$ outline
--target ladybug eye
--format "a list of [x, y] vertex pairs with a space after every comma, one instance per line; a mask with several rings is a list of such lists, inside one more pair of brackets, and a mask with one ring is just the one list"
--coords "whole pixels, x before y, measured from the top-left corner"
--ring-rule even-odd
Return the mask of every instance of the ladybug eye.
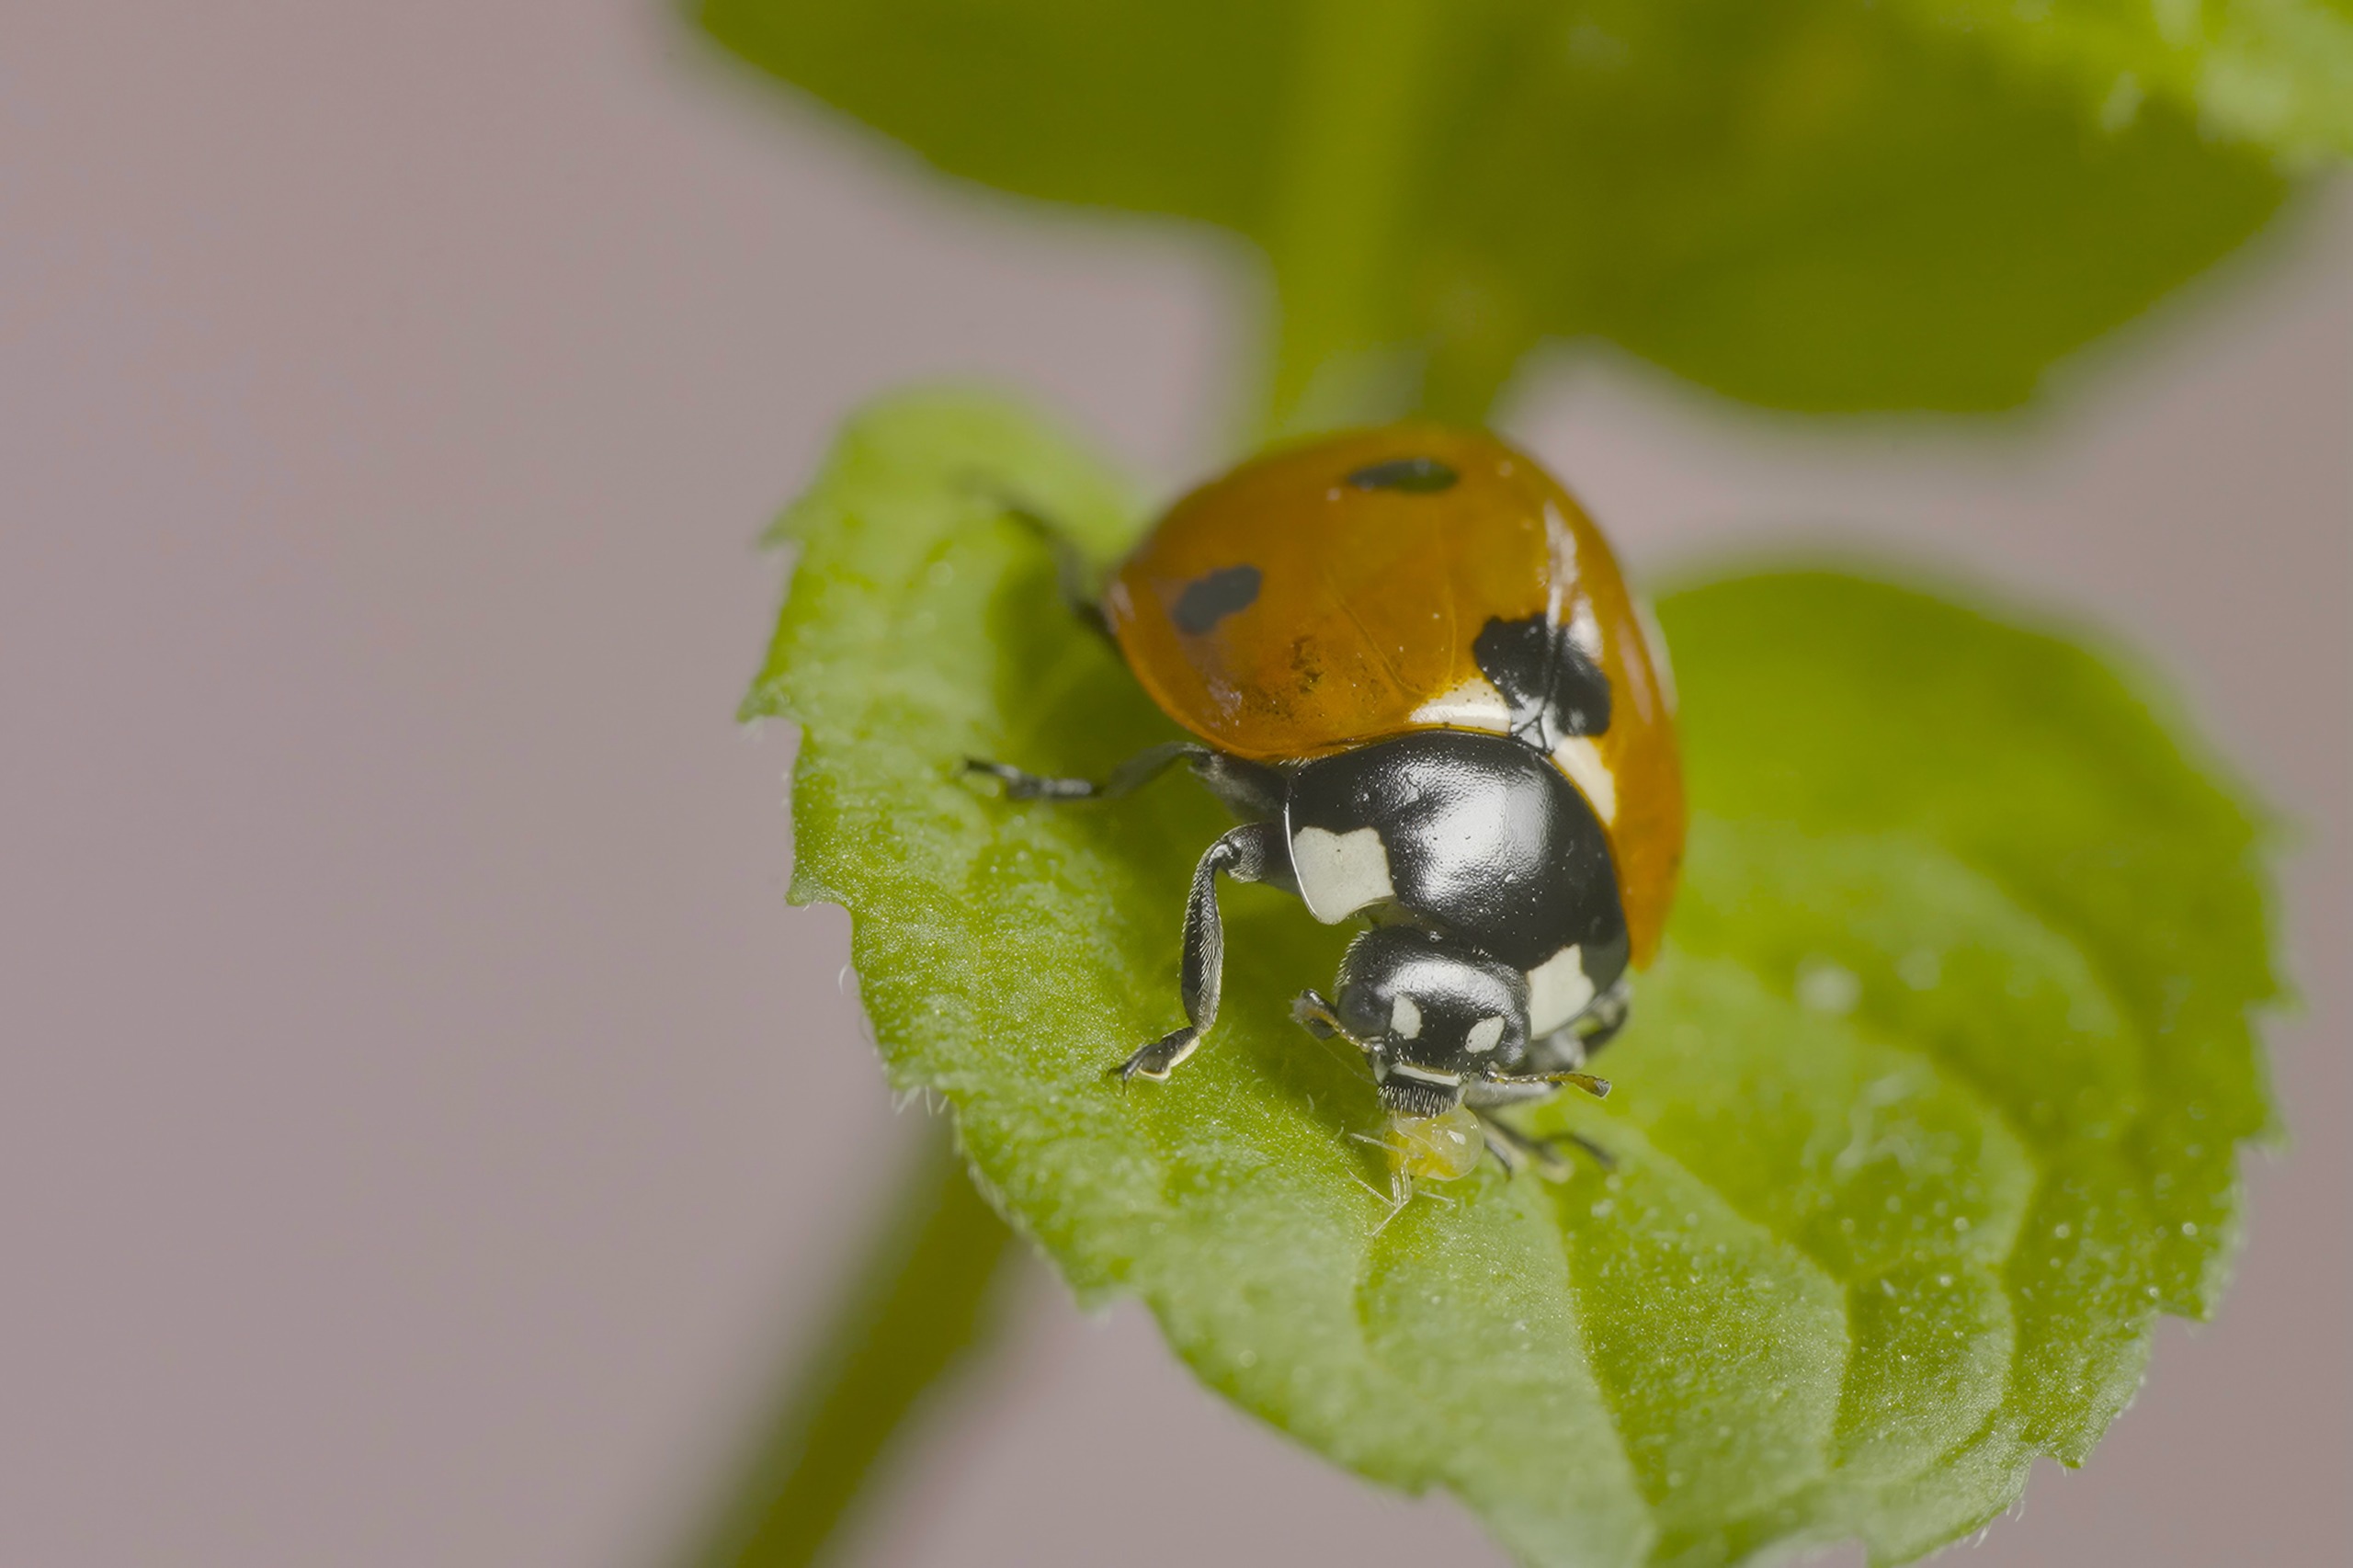
[[1411, 494], [1435, 494], [1450, 488], [1459, 481], [1456, 471], [1445, 463], [1428, 457], [1410, 457], [1381, 461], [1355, 471], [1347, 476], [1347, 483], [1360, 490], [1392, 490]]

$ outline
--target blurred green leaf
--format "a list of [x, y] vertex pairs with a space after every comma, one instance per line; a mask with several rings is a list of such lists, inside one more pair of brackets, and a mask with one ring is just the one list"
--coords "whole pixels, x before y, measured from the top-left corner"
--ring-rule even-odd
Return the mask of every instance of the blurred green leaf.
[[1224, 824], [1204, 795], [1178, 781], [1108, 806], [1009, 804], [959, 777], [968, 753], [1089, 774], [1173, 732], [1108, 651], [1062, 609], [1046, 551], [1008, 508], [1051, 516], [1107, 555], [1131, 537], [1140, 513], [1116, 474], [1013, 407], [969, 396], [897, 399], [856, 419], [782, 528], [801, 551], [775, 645], [745, 710], [799, 721], [794, 899], [846, 904], [865, 999], [893, 1081], [943, 1095], [983, 1187], [1086, 1300], [1137, 1295], [1205, 1382], [1341, 1463], [1395, 1487], [1451, 1489], [1531, 1562], [1720, 1564], [1774, 1546], [1860, 1536], [1880, 1562], [1906, 1559], [1976, 1528], [2013, 1501], [2037, 1452], [2078, 1461], [2136, 1387], [2155, 1312], [2210, 1309], [2236, 1230], [2235, 1150], [2268, 1117], [2247, 1009], [2271, 994], [2256, 823], [2103, 664], [2075, 647], [1926, 596], [1831, 574], [1733, 576], [1660, 604], [1677, 663], [1697, 817], [1683, 904], [1609, 1064], [1616, 1096], [1539, 1111], [1617, 1154], [1558, 1185], [1483, 1171], [1392, 1213], [1380, 1156], [1354, 1138], [1381, 1119], [1362, 1070], [1292, 1025], [1286, 999], [1331, 975], [1345, 937], [1264, 887], [1229, 890], [1229, 999], [1210, 1044], [1168, 1084], [1115, 1090], [1103, 1070], [1175, 1018], [1178, 925], [1192, 859]]
[[1276, 424], [1321, 424], [1410, 402], [1463, 418], [1480, 415], [1527, 349], [1544, 338], [1605, 337], [1706, 385], [1756, 403], [1806, 410], [2001, 408], [2027, 399], [2052, 360], [2136, 314], [2259, 227], [2287, 189], [2281, 172], [2353, 152], [2353, 23], [2342, 0], [699, 0], [704, 27], [744, 58], [909, 146], [945, 172], [1026, 196], [1194, 219], [1245, 234], [1271, 257], [1282, 307], [1270, 381]]
[[2153, 96], [2180, 105], [2226, 134], [2274, 149], [2292, 163], [2315, 163], [2353, 151], [2353, 4], [2341, 0], [1900, 0], [1931, 28], [1983, 33], [2018, 59], [2065, 71], [2109, 119], [2126, 119]]

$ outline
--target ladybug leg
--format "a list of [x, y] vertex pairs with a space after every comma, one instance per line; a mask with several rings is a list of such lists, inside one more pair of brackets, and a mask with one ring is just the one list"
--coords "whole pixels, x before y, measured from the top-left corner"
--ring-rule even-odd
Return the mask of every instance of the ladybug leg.
[[1556, 1072], [1578, 1070], [1622, 1029], [1631, 1015], [1631, 985], [1623, 976], [1592, 1001], [1584, 1013], [1567, 1024], [1532, 1042], [1524, 1062], [1533, 1072]]
[[998, 494], [994, 496], [1006, 508], [1006, 515], [1028, 529], [1048, 548], [1054, 559], [1058, 587], [1067, 608], [1080, 623], [1116, 647], [1116, 642], [1099, 603], [1101, 571], [1084, 551], [1051, 519], [1013, 495]]
[[[1531, 1163], [1547, 1179], [1565, 1179], [1573, 1168], [1561, 1151], [1568, 1144], [1583, 1150], [1603, 1169], [1615, 1169], [1615, 1161], [1606, 1149], [1574, 1132], [1542, 1136], [1528, 1133], [1504, 1120], [1498, 1112], [1506, 1108], [1552, 1098], [1560, 1085], [1555, 1074], [1505, 1075], [1475, 1080], [1467, 1087], [1464, 1103], [1479, 1117], [1488, 1147], [1509, 1176]], [[1579, 1074], [1573, 1078], [1585, 1081], [1586, 1075]]]
[[1548, 1180], [1563, 1180], [1573, 1174], [1573, 1165], [1562, 1152], [1563, 1145], [1572, 1145], [1583, 1151], [1604, 1171], [1616, 1169], [1616, 1158], [1601, 1146], [1573, 1131], [1540, 1137], [1527, 1133], [1506, 1123], [1490, 1108], [1476, 1111], [1489, 1147], [1508, 1176], [1517, 1175], [1523, 1163], [1533, 1165]]
[[1552, 1145], [1552, 1140], [1539, 1139], [1520, 1131], [1489, 1110], [1477, 1113], [1488, 1151], [1495, 1157], [1508, 1177], [1516, 1177], [1523, 1168], [1532, 1165], [1542, 1175], [1552, 1180], [1562, 1180], [1571, 1174], [1571, 1167]]
[[1216, 879], [1221, 873], [1238, 881], [1260, 881], [1286, 850], [1279, 828], [1269, 824], [1250, 824], [1230, 831], [1212, 844], [1196, 866], [1185, 919], [1180, 998], [1188, 1024], [1134, 1051], [1112, 1072], [1122, 1084], [1137, 1076], [1160, 1081], [1196, 1050], [1203, 1034], [1213, 1025], [1220, 1002], [1223, 949], [1222, 926], [1216, 900]]
[[1063, 801], [1120, 798], [1145, 785], [1179, 760], [1191, 762], [1197, 767], [1214, 754], [1196, 743], [1172, 742], [1148, 748], [1118, 767], [1105, 782], [1035, 775], [1005, 764], [967, 757], [963, 770], [999, 778], [1008, 799]]
[[[1250, 821], [1272, 821], [1282, 814], [1283, 779], [1275, 770], [1220, 753], [1193, 742], [1173, 742], [1152, 747], [1125, 761], [1102, 783], [1082, 778], [1040, 776], [997, 762], [967, 757], [964, 771], [999, 778], [1009, 800], [1068, 801], [1117, 799], [1140, 789], [1178, 761], [1184, 761], [1206, 787], [1238, 816]], [[1283, 861], [1273, 869], [1278, 881], [1283, 881]]]
[[1579, 1065], [1615, 1037], [1630, 1019], [1632, 991], [1631, 978], [1622, 975], [1589, 1005], [1584, 1014], [1570, 1025], [1579, 1042]]

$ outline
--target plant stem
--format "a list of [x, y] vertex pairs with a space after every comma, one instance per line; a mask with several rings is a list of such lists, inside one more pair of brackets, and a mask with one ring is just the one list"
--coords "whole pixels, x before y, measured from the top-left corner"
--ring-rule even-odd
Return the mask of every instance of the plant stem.
[[1513, 289], [1483, 279], [1465, 267], [1441, 270], [1418, 395], [1418, 411], [1441, 420], [1473, 425], [1488, 421], [1525, 353], [1538, 338]]
[[857, 1286], [845, 1295], [824, 1338], [801, 1363], [782, 1409], [714, 1526], [687, 1560], [699, 1568], [795, 1568], [817, 1560], [911, 1412], [994, 1326], [984, 1310], [991, 1284], [1013, 1253], [1011, 1231], [979, 1195], [942, 1129], [934, 1132], [904, 1184]]
[[1302, 8], [1290, 130], [1278, 153], [1270, 246], [1279, 312], [1264, 421], [1267, 433], [1284, 433], [1400, 413], [1413, 404], [1419, 371], [1401, 258], [1407, 249], [1406, 206], [1420, 162], [1416, 149], [1429, 108], [1433, 56], [1444, 12], [1435, 0], [1310, 0]]
[[1469, 258], [1435, 256], [1429, 249], [1430, 144], [1450, 104], [1468, 89], [1461, 75], [1477, 18], [1435, 0], [1310, 0], [1303, 6], [1288, 131], [1278, 149], [1267, 244], [1275, 273], [1277, 313], [1257, 434], [1263, 437], [1386, 420], [1416, 411], [1462, 424], [1483, 421], [1534, 335], [1507, 281], [1485, 277]]

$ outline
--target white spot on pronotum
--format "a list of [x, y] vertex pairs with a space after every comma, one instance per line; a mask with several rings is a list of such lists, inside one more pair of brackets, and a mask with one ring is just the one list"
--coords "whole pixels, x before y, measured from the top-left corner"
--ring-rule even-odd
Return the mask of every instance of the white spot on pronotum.
[[1851, 971], [1833, 961], [1822, 959], [1811, 959], [1801, 964], [1796, 982], [1796, 999], [1809, 1010], [1831, 1016], [1844, 1016], [1853, 1011], [1860, 999], [1861, 986], [1859, 977]]
[[1425, 702], [1409, 716], [1413, 723], [1506, 733], [1510, 733], [1510, 708], [1495, 687], [1483, 676], [1472, 676], [1451, 689]]
[[1613, 824], [1617, 807], [1614, 777], [1605, 762], [1594, 739], [1585, 736], [1565, 737], [1555, 745], [1552, 755], [1556, 763], [1579, 789], [1604, 825]]
[[1531, 1038], [1543, 1036], [1574, 1019], [1591, 1003], [1595, 992], [1592, 982], [1583, 970], [1581, 948], [1574, 944], [1562, 949], [1529, 974], [1529, 1028]]
[[1422, 1020], [1417, 1006], [1411, 996], [1401, 994], [1393, 997], [1391, 1017], [1391, 1032], [1398, 1038], [1410, 1040], [1418, 1038], [1421, 1029]]
[[1505, 1019], [1498, 1016], [1490, 1016], [1480, 1019], [1472, 1026], [1465, 1037], [1465, 1050], [1472, 1054], [1482, 1054], [1492, 1051], [1499, 1044], [1505, 1027]]
[[1318, 921], [1334, 925], [1364, 907], [1395, 898], [1385, 846], [1377, 830], [1367, 826], [1343, 835], [1313, 826], [1301, 828], [1292, 838], [1292, 860], [1303, 902]]

